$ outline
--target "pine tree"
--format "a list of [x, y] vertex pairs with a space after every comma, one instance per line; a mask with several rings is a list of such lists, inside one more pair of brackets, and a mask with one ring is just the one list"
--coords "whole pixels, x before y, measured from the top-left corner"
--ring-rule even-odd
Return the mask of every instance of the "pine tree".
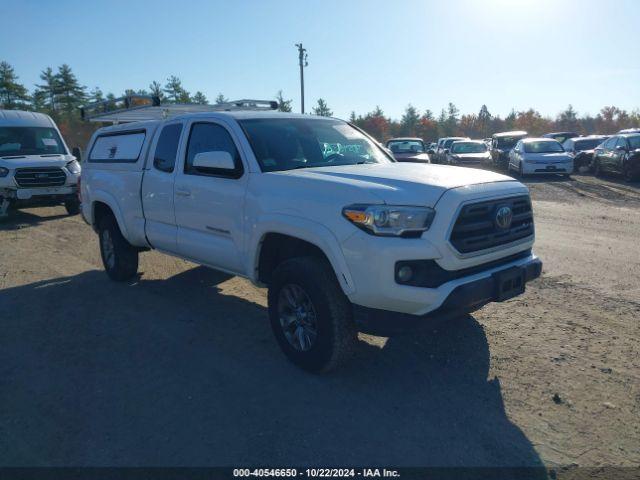
[[282, 112], [291, 112], [292, 110], [292, 100], [290, 99], [286, 99], [284, 98], [282, 90], [279, 90], [276, 96], [276, 100], [278, 103], [278, 110]]
[[[566, 110], [565, 110], [558, 115], [557, 121], [559, 125], [562, 129], [573, 130], [577, 130], [578, 122], [577, 113], [571, 104], [569, 104]], [[617, 113], [620, 115], [620, 112]]]
[[485, 104], [483, 104], [480, 110], [477, 118], [478, 122], [478, 126], [480, 131], [480, 133], [483, 138], [489, 136], [489, 129], [492, 116]]
[[8, 63], [3, 60], [0, 64], [0, 107], [5, 109], [24, 108], [28, 107], [27, 103], [30, 99], [27, 89], [17, 81], [19, 77], [15, 73], [13, 67]]
[[156, 81], [152, 81], [150, 85], [149, 86], [150, 95], [151, 95], [158, 98], [161, 102], [164, 100], [164, 93], [162, 87], [160, 83]]
[[333, 116], [333, 113], [329, 108], [327, 104], [324, 99], [320, 98], [317, 101], [317, 105], [312, 110], [314, 115], [329, 117]]
[[197, 91], [193, 96], [192, 98], [192, 102], [198, 104], [207, 104], [209, 103], [206, 97], [201, 91]]
[[230, 100], [226, 97], [221, 93], [220, 93], [216, 96], [215, 100], [215, 104], [221, 105], [220, 104], [226, 103]]
[[107, 110], [111, 110], [115, 109], [116, 105], [115, 101], [116, 99], [115, 95], [111, 92], [107, 94], [105, 100], [108, 101], [107, 108]]
[[457, 107], [451, 102], [449, 102], [447, 110], [447, 114], [446, 127], [450, 135], [453, 135], [457, 133], [457, 129], [459, 118], [459, 111]]
[[420, 116], [416, 108], [409, 104], [406, 108], [400, 122], [400, 134], [407, 136], [415, 136], [417, 131], [419, 122], [420, 120]]
[[102, 91], [99, 87], [94, 87], [89, 93], [88, 101], [91, 102], [99, 102], [104, 100], [104, 95]]
[[55, 115], [57, 111], [56, 97], [59, 87], [57, 78], [51, 67], [48, 67], [40, 73], [40, 78], [44, 83], [36, 86], [36, 91], [35, 95], [38, 95], [47, 105], [47, 109], [50, 114]]
[[420, 117], [424, 120], [435, 121], [435, 118], [433, 113], [430, 109], [426, 109], [422, 115], [422, 117]]
[[189, 99], [189, 94], [183, 87], [181, 81], [178, 77], [172, 75], [168, 78], [167, 82], [164, 87], [163, 90], [166, 95], [167, 100], [172, 103], [188, 103]]
[[86, 99], [86, 87], [82, 86], [78, 81], [70, 66], [66, 64], [64, 64], [58, 68], [56, 76], [57, 87], [56, 102], [67, 116], [72, 116], [78, 107], [85, 103]]
[[355, 124], [357, 122], [357, 118], [355, 110], [350, 113], [349, 121], [350, 123]]

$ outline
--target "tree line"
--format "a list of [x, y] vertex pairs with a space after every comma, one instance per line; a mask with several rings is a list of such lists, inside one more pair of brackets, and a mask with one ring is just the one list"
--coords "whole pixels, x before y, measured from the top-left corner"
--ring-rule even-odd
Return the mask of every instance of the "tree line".
[[[640, 126], [640, 109], [629, 112], [614, 106], [605, 106], [595, 116], [578, 114], [571, 105], [554, 118], [543, 116], [533, 108], [523, 111], [512, 110], [505, 118], [491, 114], [486, 105], [482, 105], [478, 113], [461, 114], [455, 104], [449, 103], [437, 116], [428, 108], [422, 112], [409, 104], [399, 120], [387, 117], [378, 105], [372, 112], [364, 114], [351, 113], [349, 120], [380, 141], [397, 136], [419, 137], [427, 141], [435, 141], [438, 137], [453, 136], [468, 136], [472, 138], [485, 138], [496, 132], [512, 130], [524, 130], [534, 135], [555, 131], [575, 131], [582, 134], [599, 133], [613, 133], [621, 129]], [[80, 122], [79, 107], [88, 103], [102, 101], [113, 101], [118, 97], [113, 93], [105, 93], [98, 87], [89, 89], [80, 82], [69, 65], [64, 64], [55, 69], [48, 67], [41, 71], [38, 83], [30, 90], [21, 83], [13, 67], [4, 60], [0, 64], [0, 108], [30, 110], [46, 113], [53, 117], [70, 145], [84, 146], [97, 126]], [[189, 92], [183, 85], [179, 77], [171, 75], [164, 84], [154, 80], [145, 88], [137, 90], [127, 90], [118, 96], [137, 94], [158, 96], [163, 103], [187, 103], [210, 104], [202, 91]], [[332, 116], [333, 112], [323, 98], [319, 98], [312, 110], [314, 115]], [[285, 98], [281, 89], [276, 95], [280, 111], [288, 112], [292, 111], [292, 100]], [[228, 98], [220, 92], [211, 103], [220, 104], [227, 102]]]
[[428, 141], [434, 141], [438, 138], [452, 136], [465, 136], [473, 138], [486, 138], [497, 132], [517, 130], [524, 130], [533, 136], [556, 131], [573, 131], [584, 135], [597, 133], [610, 134], [626, 128], [640, 127], [640, 108], [630, 112], [613, 106], [605, 106], [594, 116], [586, 114], [580, 116], [571, 104], [554, 118], [542, 115], [533, 108], [522, 111], [513, 110], [505, 117], [491, 114], [486, 105], [482, 105], [478, 113], [461, 114], [453, 103], [449, 103], [447, 108], [443, 108], [437, 118], [429, 108], [421, 113], [411, 105], [407, 106], [400, 120], [389, 119], [379, 107], [364, 115], [351, 114], [350, 121], [379, 140], [400, 136], [418, 137]]

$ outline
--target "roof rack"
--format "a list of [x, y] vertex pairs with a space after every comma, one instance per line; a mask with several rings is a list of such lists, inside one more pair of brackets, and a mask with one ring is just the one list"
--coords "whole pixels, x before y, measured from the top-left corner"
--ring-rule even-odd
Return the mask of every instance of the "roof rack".
[[80, 108], [81, 117], [84, 121], [112, 123], [123, 123], [154, 120], [160, 120], [189, 113], [248, 110], [252, 111], [263, 110], [275, 110], [279, 107], [277, 101], [249, 99], [237, 100], [214, 105], [204, 104], [162, 104], [159, 96], [141, 95], [135, 94], [113, 99], [90, 103]]

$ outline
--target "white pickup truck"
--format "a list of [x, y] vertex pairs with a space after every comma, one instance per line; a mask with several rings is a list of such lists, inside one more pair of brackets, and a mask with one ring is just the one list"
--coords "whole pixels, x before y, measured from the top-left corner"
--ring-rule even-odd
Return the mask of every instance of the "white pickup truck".
[[48, 116], [40, 113], [15, 110], [0, 110], [0, 219], [7, 217], [10, 208], [64, 204], [69, 214], [79, 214], [80, 205], [77, 195], [77, 185], [80, 174], [80, 165], [77, 160], [70, 152], [53, 120]]
[[532, 253], [534, 226], [528, 189], [510, 177], [487, 171], [440, 165], [396, 163], [377, 142], [347, 122], [330, 118], [240, 109], [193, 113], [158, 120], [124, 123], [99, 129], [91, 138], [83, 164], [82, 215], [98, 234], [103, 263], [110, 278], [123, 282], [137, 274], [139, 251], [154, 249], [251, 280], [259, 286], [268, 286], [268, 313], [277, 342], [290, 360], [309, 371], [327, 371], [342, 362], [351, 351], [359, 331], [388, 335], [460, 316], [493, 301], [502, 301], [525, 292], [525, 283], [541, 275], [542, 262]]

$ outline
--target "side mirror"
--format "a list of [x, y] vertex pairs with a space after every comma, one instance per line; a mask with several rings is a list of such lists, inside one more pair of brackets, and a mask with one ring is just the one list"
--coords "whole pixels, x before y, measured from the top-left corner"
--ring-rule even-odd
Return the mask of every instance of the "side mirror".
[[201, 168], [223, 170], [234, 170], [235, 166], [234, 161], [230, 153], [225, 151], [209, 151], [207, 152], [202, 152], [195, 155], [193, 162], [193, 167], [197, 168]]
[[618, 151], [622, 151], [626, 152], [627, 151], [626, 147], [625, 147], [621, 145], [617, 146], [614, 148]]
[[451, 153], [450, 152], [450, 150], [448, 149], [444, 149], [444, 153], [447, 154]]
[[72, 154], [76, 159], [78, 162], [82, 162], [82, 150], [79, 148], [81, 147], [73, 147], [72, 150]]
[[433, 154], [435, 153], [433, 149], [431, 148], [427, 150], [428, 155], [429, 154]]

